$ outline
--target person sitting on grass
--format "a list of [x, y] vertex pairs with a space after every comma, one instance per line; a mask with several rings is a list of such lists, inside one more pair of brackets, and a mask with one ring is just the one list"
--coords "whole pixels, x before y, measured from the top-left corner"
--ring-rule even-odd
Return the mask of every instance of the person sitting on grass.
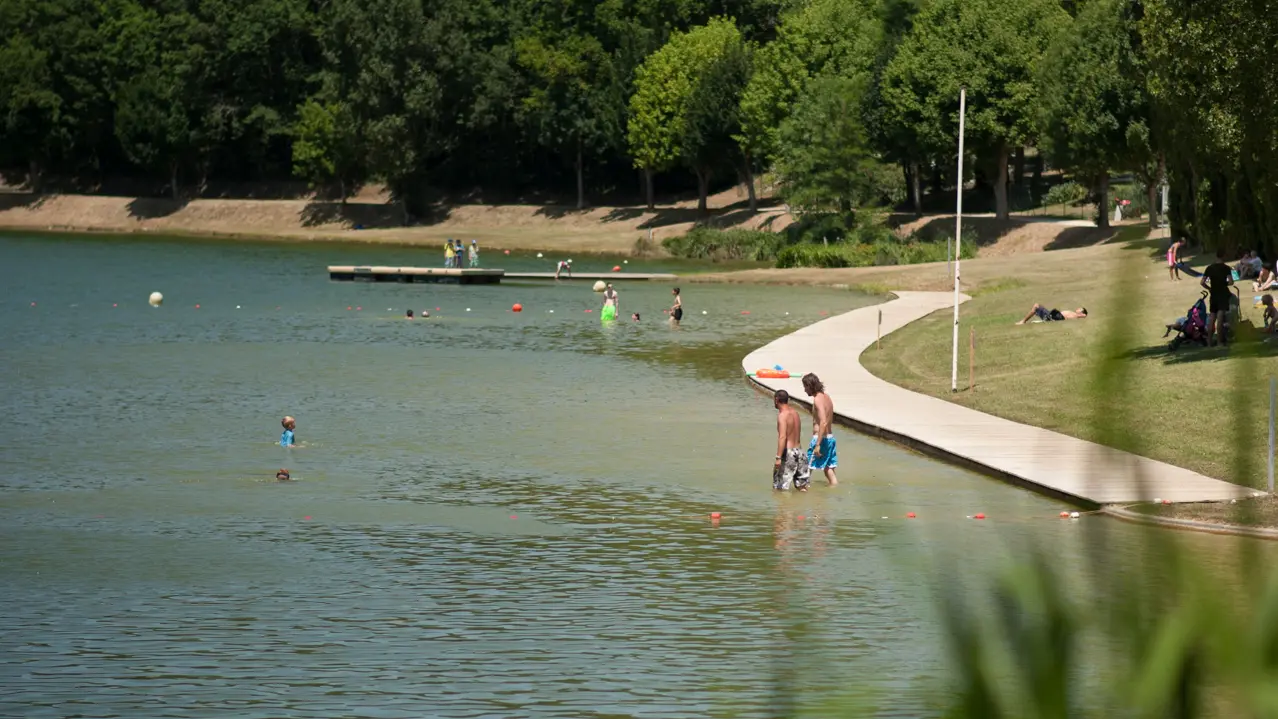
[[1030, 321], [1035, 318], [1042, 322], [1061, 321], [1073, 319], [1084, 319], [1088, 317], [1088, 312], [1086, 308], [1080, 307], [1073, 311], [1063, 311], [1056, 309], [1048, 309], [1036, 303], [1027, 315], [1015, 325], [1022, 325]]

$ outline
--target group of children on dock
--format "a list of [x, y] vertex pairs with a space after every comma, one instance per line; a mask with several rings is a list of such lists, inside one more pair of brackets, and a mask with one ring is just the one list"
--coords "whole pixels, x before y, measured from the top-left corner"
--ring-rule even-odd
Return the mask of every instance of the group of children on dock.
[[444, 268], [461, 269], [465, 266], [462, 261], [467, 257], [470, 268], [479, 268], [479, 247], [476, 240], [472, 240], [469, 247], [464, 247], [462, 241], [448, 238], [444, 246], [445, 259]]

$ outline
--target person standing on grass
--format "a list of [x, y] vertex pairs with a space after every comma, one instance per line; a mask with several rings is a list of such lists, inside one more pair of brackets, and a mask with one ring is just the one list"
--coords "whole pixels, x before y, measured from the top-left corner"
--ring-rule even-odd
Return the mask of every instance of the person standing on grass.
[[1182, 262], [1180, 253], [1185, 241], [1180, 238], [1175, 238], [1167, 251], [1167, 257], [1169, 272], [1169, 278], [1173, 280], [1180, 280], [1179, 265]]
[[838, 464], [835, 438], [832, 432], [832, 422], [834, 413], [832, 400], [825, 391], [823, 384], [815, 374], [809, 373], [802, 378], [802, 383], [805, 393], [812, 398], [813, 424], [813, 434], [808, 452], [808, 460], [810, 468], [823, 470], [830, 487], [838, 484], [835, 470]]
[[1216, 343], [1215, 332], [1219, 329], [1220, 334], [1219, 343], [1225, 346], [1228, 342], [1226, 323], [1231, 304], [1231, 295], [1230, 288], [1233, 284], [1232, 269], [1224, 262], [1225, 254], [1223, 249], [1216, 252], [1216, 261], [1205, 269], [1200, 283], [1209, 293], [1209, 314], [1207, 328], [1208, 347]]

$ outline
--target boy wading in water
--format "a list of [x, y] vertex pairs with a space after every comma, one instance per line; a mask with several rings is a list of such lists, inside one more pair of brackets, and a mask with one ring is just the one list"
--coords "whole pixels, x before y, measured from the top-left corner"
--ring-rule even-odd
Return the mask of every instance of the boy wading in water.
[[774, 405], [778, 411], [778, 442], [773, 473], [773, 489], [784, 491], [792, 488], [799, 491], [806, 491], [809, 485], [810, 473], [807, 456], [800, 447], [799, 438], [801, 427], [801, 419], [797, 411], [789, 405], [789, 394], [784, 390], [778, 390], [774, 396]]
[[823, 470], [829, 485], [834, 486], [838, 484], [835, 470], [838, 464], [835, 439], [832, 433], [833, 404], [831, 398], [825, 393], [823, 384], [815, 374], [809, 373], [801, 379], [806, 394], [812, 398], [813, 416], [813, 435], [808, 451], [808, 461], [811, 468]]

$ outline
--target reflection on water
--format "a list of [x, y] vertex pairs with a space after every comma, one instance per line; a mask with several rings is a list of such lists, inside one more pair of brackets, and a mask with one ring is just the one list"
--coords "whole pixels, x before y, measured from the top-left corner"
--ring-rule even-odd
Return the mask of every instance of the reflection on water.
[[[884, 713], [913, 717], [930, 711], [922, 695], [944, 680], [943, 644], [931, 609], [939, 565], [975, 581], [1002, 563], [1015, 546], [1042, 540], [1082, 576], [1091, 544], [1103, 539], [1116, 562], [1141, 562], [1123, 551], [1149, 530], [1099, 520], [1059, 522], [1056, 503], [843, 431], [840, 440], [842, 486], [794, 496], [770, 492], [773, 409], [739, 379], [739, 358], [753, 347], [811, 321], [873, 300], [847, 292], [685, 285], [687, 316], [677, 333], [662, 321], [668, 286], [620, 285], [623, 315], [640, 310], [645, 321], [600, 325], [597, 296], [584, 283], [462, 287], [330, 284], [321, 270], [329, 262], [408, 263], [417, 251], [398, 249], [0, 238], [0, 257], [14, 278], [0, 293], [0, 363], [0, 602], [0, 716], [410, 717], [765, 716], [828, 708], [831, 696], [889, 697]], [[282, 415], [296, 415], [303, 449], [276, 446]], [[430, 308], [429, 321], [402, 320], [405, 307]], [[1233, 540], [1194, 538], [1210, 554]], [[167, 294], [159, 311], [144, 305], [154, 288]], [[271, 481], [279, 467], [290, 467], [296, 482]], [[977, 510], [992, 517], [982, 524], [964, 518]]]

